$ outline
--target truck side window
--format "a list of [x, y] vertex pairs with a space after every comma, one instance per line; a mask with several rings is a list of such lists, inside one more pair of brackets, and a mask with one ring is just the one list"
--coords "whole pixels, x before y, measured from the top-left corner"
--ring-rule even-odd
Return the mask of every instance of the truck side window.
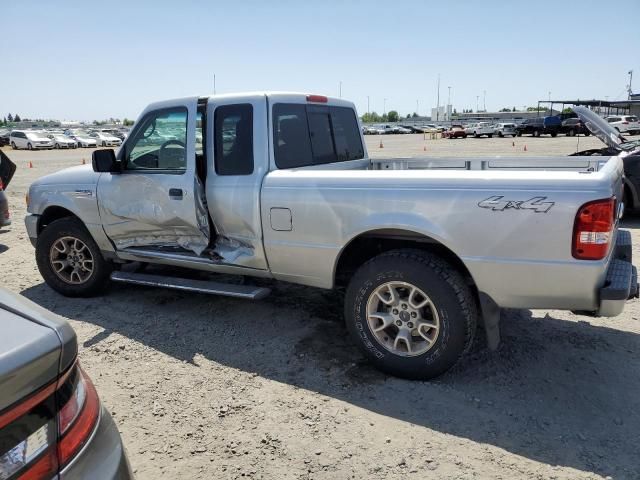
[[215, 162], [215, 170], [218, 175], [249, 175], [253, 173], [254, 167], [253, 142], [253, 108], [251, 104], [238, 104], [236, 105], [227, 105], [216, 108], [214, 116], [215, 129], [214, 134]]
[[302, 104], [275, 104], [273, 108], [274, 126], [274, 145], [276, 166], [283, 169], [292, 168], [307, 165], [311, 165], [313, 162], [309, 132], [307, 121], [306, 106]]
[[186, 144], [187, 122], [187, 108], [177, 107], [149, 113], [143, 118], [135, 132], [126, 153], [126, 170], [168, 170], [183, 173], [186, 169]]

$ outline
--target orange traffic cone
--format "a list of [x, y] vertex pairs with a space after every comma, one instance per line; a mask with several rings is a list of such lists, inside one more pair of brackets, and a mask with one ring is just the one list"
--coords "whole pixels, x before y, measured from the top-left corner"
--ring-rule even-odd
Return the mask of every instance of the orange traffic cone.
[[525, 143], [523, 151], [527, 151], [527, 147]]
[[512, 147], [515, 147], [515, 143], [516, 142], [512, 141]]
[[384, 148], [382, 140], [381, 139], [379, 146], [379, 148]]
[[31, 161], [29, 161], [28, 168], [31, 168], [29, 169], [33, 168], [33, 165]]

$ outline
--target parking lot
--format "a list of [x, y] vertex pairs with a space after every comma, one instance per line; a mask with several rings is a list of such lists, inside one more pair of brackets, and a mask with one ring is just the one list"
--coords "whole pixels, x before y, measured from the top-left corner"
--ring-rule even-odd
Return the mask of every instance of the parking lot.
[[[336, 293], [276, 282], [268, 299], [254, 302], [150, 288], [114, 285], [102, 298], [73, 299], [60, 296], [45, 285], [37, 269], [32, 248], [22, 222], [28, 185], [37, 177], [91, 160], [92, 149], [38, 151], [15, 151], [3, 149], [19, 167], [8, 191], [14, 223], [0, 235], [4, 286], [69, 319], [79, 338], [81, 362], [95, 383], [102, 400], [117, 422], [138, 478], [170, 478], [387, 479], [556, 478], [561, 479], [640, 478], [640, 301], [630, 302], [620, 318], [595, 319], [557, 311], [510, 310], [503, 313], [501, 348], [490, 353], [481, 334], [471, 353], [450, 372], [432, 382], [411, 382], [387, 376], [371, 368], [351, 343], [343, 323], [341, 299]], [[595, 137], [490, 138], [450, 140], [425, 140], [422, 134], [366, 136], [369, 153], [374, 157], [530, 155], [535, 156], [563, 155], [603, 145]], [[624, 226], [633, 232], [635, 265], [640, 260], [640, 217], [624, 220]]]

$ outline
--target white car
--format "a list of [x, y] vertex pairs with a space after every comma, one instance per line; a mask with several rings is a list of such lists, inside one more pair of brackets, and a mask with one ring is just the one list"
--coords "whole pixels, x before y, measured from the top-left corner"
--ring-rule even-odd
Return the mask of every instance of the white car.
[[485, 135], [490, 138], [492, 138], [494, 131], [494, 126], [489, 122], [477, 122], [479, 123], [474, 123], [465, 128], [465, 133], [469, 136], [473, 136], [476, 138]]
[[498, 123], [494, 125], [494, 133], [500, 137], [510, 136], [515, 137], [516, 135], [516, 127], [514, 123]]
[[120, 146], [122, 142], [120, 139], [104, 132], [97, 132], [93, 131], [88, 135], [95, 140], [98, 146], [106, 147], [107, 146]]
[[90, 137], [88, 133], [82, 132], [76, 132], [72, 131], [65, 134], [76, 142], [79, 147], [85, 148], [92, 147], [96, 147], [97, 143], [95, 139]]
[[633, 115], [617, 115], [606, 117], [606, 121], [613, 127], [621, 133], [628, 133], [634, 135], [640, 133], [640, 123], [637, 116]]
[[52, 140], [54, 144], [54, 148], [58, 149], [65, 148], [77, 148], [78, 145], [76, 141], [69, 137], [60, 133], [54, 133], [52, 134], [48, 134], [47, 137]]
[[13, 149], [26, 149], [30, 150], [37, 149], [53, 149], [53, 142], [42, 133], [33, 131], [29, 131], [13, 130], [10, 135], [10, 144]]

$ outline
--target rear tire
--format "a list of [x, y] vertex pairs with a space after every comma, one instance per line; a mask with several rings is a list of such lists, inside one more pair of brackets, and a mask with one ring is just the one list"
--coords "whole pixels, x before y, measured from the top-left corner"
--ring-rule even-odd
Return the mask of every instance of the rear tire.
[[31, 143], [28, 143], [27, 145], [27, 149], [30, 150], [34, 149], [33, 148]]
[[[38, 237], [36, 247], [36, 260], [39, 270], [47, 285], [62, 295], [72, 297], [87, 297], [102, 293], [107, 286], [112, 269], [112, 264], [104, 259], [99, 248], [81, 221], [76, 218], [68, 217], [54, 221], [45, 228]], [[58, 274], [54, 266], [59, 267], [70, 262], [76, 262], [79, 257], [83, 267], [74, 268], [69, 265], [65, 267]], [[77, 246], [64, 252], [57, 248], [62, 244], [67, 245], [77, 240]], [[64, 276], [70, 276], [70, 280], [65, 280]], [[73, 274], [77, 271], [75, 279]]]
[[11, 147], [13, 150], [17, 150], [17, 146], [16, 146], [15, 142], [11, 142]]
[[[476, 330], [477, 316], [477, 306], [472, 294], [459, 272], [449, 264], [437, 256], [417, 250], [395, 250], [380, 255], [365, 263], [354, 275], [348, 287], [345, 300], [345, 314], [347, 327], [354, 341], [371, 362], [380, 370], [396, 376], [412, 379], [431, 379], [450, 369], [471, 347]], [[386, 288], [390, 295], [384, 299], [380, 295]], [[426, 307], [418, 307], [426, 300]]]
[[488, 134], [488, 136], [487, 134], [488, 138], [492, 138], [493, 136], [493, 134]]

